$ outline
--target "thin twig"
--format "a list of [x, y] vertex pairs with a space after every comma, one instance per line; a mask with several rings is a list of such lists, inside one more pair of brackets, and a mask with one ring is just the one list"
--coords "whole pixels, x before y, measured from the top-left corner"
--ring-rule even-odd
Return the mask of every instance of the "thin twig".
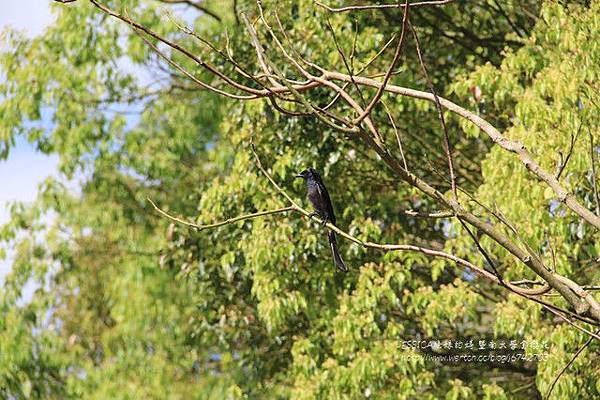
[[[360, 75], [386, 50], [396, 37], [395, 33], [378, 52], [355, 74]], [[329, 109], [341, 96], [338, 92], [333, 100], [323, 109]], [[350, 82], [344, 84], [343, 88], [345, 91], [348, 85], [349, 87]], [[352, 78], [351, 80], [353, 83], [354, 81]]]
[[[471, 231], [461, 218], [458, 219], [460, 223], [467, 232], [474, 242], [480, 253], [482, 254], [501, 284], [503, 285], [505, 284], [503, 278], [497, 270], [491, 258], [483, 248], [477, 238]], [[547, 291], [550, 290], [549, 286]]]
[[589, 136], [590, 142], [590, 156], [591, 168], [593, 188], [594, 192], [594, 196], [596, 204], [596, 214], [600, 216], [600, 198], [597, 185], [595, 167], [594, 147], [593, 136], [590, 128], [588, 127]]
[[[403, 8], [407, 5], [399, 3], [391, 4], [369, 5], [362, 5], [341, 7], [337, 8], [331, 7], [319, 1], [314, 0], [314, 3], [322, 7], [331, 12], [340, 13], [338, 12], [358, 11], [362, 10], [379, 9], [377, 10], [386, 9]], [[436, 6], [442, 5], [450, 3], [455, 0], [438, 0], [436, 1], [426, 1], [411, 3], [408, 4], [409, 7]]]
[[[546, 400], [549, 399], [552, 392], [556, 384], [559, 379], [569, 367], [583, 351], [587, 348], [594, 338], [592, 335], [577, 351], [570, 360], [561, 370], [557, 376], [555, 377], [549, 390], [545, 397]], [[596, 334], [600, 333], [599, 329]]]
[[[319, 83], [330, 88], [339, 93], [344, 100], [360, 115], [364, 109], [344, 90], [336, 84], [327, 79], [313, 75], [300, 65], [301, 62], [307, 65], [315, 68], [321, 71], [326, 71], [317, 65], [306, 60], [300, 56], [293, 46], [291, 47], [292, 51], [299, 58], [300, 62], [294, 59], [291, 55], [285, 48], [280, 40], [266, 20], [262, 6], [261, 1], [257, 0], [256, 3], [259, 9], [260, 18], [277, 47], [286, 59], [288, 59], [295, 68], [306, 78], [310, 81]], [[375, 145], [381, 149], [385, 147], [383, 143], [383, 139], [376, 127], [371, 118], [367, 117], [365, 122], [369, 130], [373, 135]], [[359, 134], [366, 141], [372, 140], [365, 136], [365, 132], [358, 125], [340, 116], [340, 120], [349, 127], [346, 131]], [[281, 23], [279, 23], [281, 31], [287, 41], [291, 43]], [[306, 103], [309, 107], [313, 107], [309, 101], [303, 98], [302, 101]], [[277, 14], [275, 14], [276, 19], [278, 20]], [[277, 67], [271, 64], [274, 69]], [[283, 75], [279, 72], [278, 75]]]
[[411, 210], [402, 210], [401, 213], [405, 215], [413, 217], [430, 218], [435, 218], [433, 219], [440, 218], [449, 218], [454, 217], [454, 213], [451, 211], [426, 212]]
[[165, 54], [155, 45], [149, 40], [136, 28], [132, 27], [135, 33], [157, 54], [169, 64], [175, 68], [201, 87], [223, 96], [234, 99], [241, 100], [257, 99], [257, 95], [238, 95], [224, 91], [206, 83], [199, 79]]
[[222, 19], [219, 15], [198, 3], [190, 0], [160, 0], [161, 2], [171, 4], [185, 4], [191, 6], [204, 13], [210, 16], [219, 22], [223, 21], [222, 20]]
[[494, 0], [495, 5], [497, 6], [497, 10], [501, 13], [508, 23], [513, 29], [513, 30], [519, 37], [524, 38], [525, 36], [512, 20], [503, 8], [501, 4], [496, 0]]
[[248, 214], [243, 215], [227, 219], [226, 220], [210, 224], [201, 225], [172, 216], [157, 206], [151, 199], [147, 198], [157, 212], [167, 218], [173, 221], [196, 229], [200, 231], [207, 229], [215, 228], [241, 221], [255, 218], [268, 215], [284, 213], [290, 211], [296, 211], [296, 207], [291, 206], [270, 210]]
[[[264, 85], [259, 78], [248, 71], [239, 63], [234, 58], [229, 50], [229, 38], [226, 30], [226, 51], [223, 51], [216, 47], [213, 43], [197, 34], [192, 28], [182, 25], [174, 19], [171, 21], [181, 30], [185, 33], [193, 37], [210, 48], [213, 51], [220, 55], [224, 59], [233, 65], [236, 71], [245, 77], [254, 81], [263, 88], [270, 91], [270, 88]], [[266, 76], [275, 87], [283, 88], [284, 86], [279, 84], [273, 77], [276, 77], [266, 66], [261, 63]], [[292, 101], [287, 99], [286, 99], [281, 95], [275, 92], [271, 92], [273, 95], [282, 97], [283, 100]]]
[[518, 285], [513, 282], [508, 282], [504, 281], [500, 273], [499, 273], [489, 255], [482, 246], [477, 238], [471, 231], [460, 217], [458, 219], [461, 224], [475, 243], [478, 250], [483, 256], [492, 269], [498, 280], [499, 284], [505, 287], [511, 291], [520, 294], [525, 294], [529, 296], [537, 296], [542, 295], [550, 291], [552, 288], [548, 283], [544, 282], [540, 288], [523, 289], [518, 287]]
[[583, 125], [583, 120], [582, 120], [579, 125], [578, 129], [575, 135], [574, 136], [571, 132], [571, 137], [570, 146], [567, 155], [564, 160], [560, 165], [556, 174], [556, 179], [559, 180], [562, 173], [566, 167], [569, 160], [572, 154], [574, 147], [576, 141], [579, 135]]
[[[365, 100], [361, 89], [359, 85], [354, 81], [353, 76], [353, 71], [351, 67], [347, 61], [344, 53], [342, 49], [337, 40], [336, 34], [334, 29], [330, 21], [328, 16], [326, 16], [326, 21], [328, 28], [331, 32], [334, 43], [335, 46], [342, 59], [344, 65], [348, 73], [352, 79], [352, 82], [356, 88], [364, 105]], [[283, 32], [283, 27], [278, 17], [277, 16], [277, 20]], [[355, 39], [356, 41], [356, 34]]]
[[237, 0], [233, 0], [233, 5], [232, 3], [234, 18], [235, 16], [236, 25], [240, 25], [240, 22], [238, 14], [237, 5]]
[[400, 134], [390, 110], [385, 101], [382, 100], [381, 103], [383, 104], [384, 108], [392, 126], [397, 142], [403, 164], [406, 171], [408, 171], [408, 168], [406, 159], [404, 153], [401, 139]]
[[562, 319], [570, 325], [589, 336], [593, 337], [598, 340], [600, 340], [600, 336], [593, 332], [576, 324], [563, 314], [564, 313], [572, 317], [581, 321], [589, 324], [598, 326], [599, 323], [595, 321], [591, 321], [576, 314], [566, 310], [562, 310], [559, 308], [534, 297], [522, 296], [540, 304], [547, 310]]
[[458, 201], [458, 198], [456, 184], [456, 179], [452, 154], [452, 149], [450, 145], [449, 135], [445, 121], [444, 115], [440, 101], [436, 91], [427, 71], [423, 58], [417, 33], [409, 19], [408, 24], [414, 37], [416, 50], [421, 68], [430, 90], [433, 96], [438, 114], [438, 117], [442, 126], [444, 135], [444, 148], [446, 153], [450, 176], [451, 188], [455, 201]]
[[354, 121], [355, 125], [359, 123], [368, 116], [383, 94], [386, 86], [397, 63], [402, 53], [402, 50], [405, 39], [405, 35], [407, 24], [410, 23], [408, 16], [409, 7], [405, 6], [408, 4], [408, 0], [406, 0], [403, 17], [401, 35], [391, 63], [389, 66], [381, 86], [377, 90], [376, 94], [364, 110]]
[[107, 14], [124, 22], [132, 27], [149, 35], [181, 53], [195, 62], [210, 72], [219, 77], [233, 87], [251, 94], [258, 95], [261, 91], [244, 85], [237, 82], [228, 76], [219, 71], [216, 67], [202, 60], [196, 56], [189, 50], [182, 46], [162, 36], [145, 26], [136, 22], [127, 16], [121, 14], [100, 3], [96, 0], [89, 0], [92, 4]]
[[[314, 115], [330, 127], [348, 133], [357, 133], [359, 129], [350, 122], [327, 111], [314, 105], [303, 96], [289, 82], [278, 67], [267, 59], [264, 55], [264, 51], [258, 40], [258, 36], [256, 31], [245, 14], [241, 14], [243, 19], [249, 32], [259, 57], [263, 57], [265, 62], [282, 81], [287, 89], [308, 109], [314, 111]], [[312, 78], [312, 75], [308, 74], [283, 48], [281, 44], [270, 28], [268, 28], [271, 35], [286, 57], [293, 61], [296, 67], [300, 69], [307, 78]], [[345, 126], [338, 125], [326, 118], [326, 116], [344, 124]], [[323, 82], [309, 82], [312, 83], [323, 84]], [[266, 26], [266, 21], [262, 19], [265, 24]]]

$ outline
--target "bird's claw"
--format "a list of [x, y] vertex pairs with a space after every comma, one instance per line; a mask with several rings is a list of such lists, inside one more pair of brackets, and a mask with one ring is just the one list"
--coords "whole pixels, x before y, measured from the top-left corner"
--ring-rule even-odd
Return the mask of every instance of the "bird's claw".
[[317, 217], [321, 219], [322, 221], [321, 225], [322, 224], [324, 227], [329, 222], [328, 219], [322, 217], [316, 212], [314, 212], [308, 215], [310, 216], [308, 216], [311, 220], [313, 217]]

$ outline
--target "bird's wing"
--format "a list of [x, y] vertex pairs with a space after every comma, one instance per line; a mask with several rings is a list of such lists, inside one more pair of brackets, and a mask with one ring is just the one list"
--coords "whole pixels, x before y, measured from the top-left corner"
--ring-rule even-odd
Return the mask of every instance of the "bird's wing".
[[332, 205], [332, 203], [328, 192], [322, 181], [317, 183], [317, 189], [319, 192], [320, 196], [324, 203], [323, 205], [329, 221], [335, 224], [336, 220]]

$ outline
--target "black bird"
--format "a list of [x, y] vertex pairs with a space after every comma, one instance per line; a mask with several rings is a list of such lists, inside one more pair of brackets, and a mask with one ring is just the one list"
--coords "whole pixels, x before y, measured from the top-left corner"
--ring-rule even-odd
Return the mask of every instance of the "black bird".
[[[307, 197], [312, 204], [318, 216], [322, 219], [324, 224], [330, 222], [335, 225], [336, 220], [329, 194], [325, 186], [319, 173], [314, 168], [309, 168], [296, 175], [296, 178], [303, 178], [307, 186]], [[344, 272], [348, 272], [348, 269], [344, 263], [338, 251], [335, 232], [329, 231], [328, 236], [330, 245], [333, 255], [334, 262], [338, 269]]]

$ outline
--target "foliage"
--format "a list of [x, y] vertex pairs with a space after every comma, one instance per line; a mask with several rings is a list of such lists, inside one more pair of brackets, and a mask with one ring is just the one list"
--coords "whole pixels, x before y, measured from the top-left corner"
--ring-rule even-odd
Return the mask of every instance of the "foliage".
[[[302, 199], [304, 187], [291, 177], [309, 165], [321, 170], [331, 192], [340, 227], [361, 240], [383, 243], [408, 243], [445, 250], [482, 266], [486, 262], [461, 224], [452, 220], [410, 217], [401, 210], [436, 211], [437, 204], [394, 176], [373, 151], [355, 137], [333, 130], [314, 117], [288, 117], [276, 111], [267, 99], [241, 103], [198, 88], [178, 70], [161, 60], [134, 31], [85, 2], [54, 5], [58, 20], [41, 36], [30, 40], [13, 31], [4, 34], [11, 49], [0, 54], [0, 155], [8, 158], [16, 137], [24, 136], [42, 152], [59, 154], [63, 178], [81, 178], [81, 189], [74, 191], [62, 180], [46, 180], [34, 205], [12, 205], [10, 222], [0, 230], [0, 239], [17, 253], [0, 295], [0, 396], [22, 398], [490, 398], [529, 398], [547, 393], [556, 375], [588, 337], [536, 305], [449, 262], [410, 252], [381, 252], [338, 239], [350, 274], [337, 273], [329, 257], [324, 229], [292, 212], [239, 222], [198, 232], [160, 217], [145, 199], [150, 198], [167, 211], [203, 224], [287, 205], [257, 168], [250, 147], [251, 139], [277, 182], [296, 199]], [[522, 141], [546, 170], [557, 171], [568, 157], [561, 181], [589, 210], [595, 208], [590, 167], [590, 139], [599, 144], [600, 3], [516, 2], [476, 1], [410, 10], [436, 90], [479, 113], [510, 138]], [[516, 155], [503, 150], [471, 125], [447, 114], [463, 205], [512, 237], [533, 247], [555, 271], [585, 284], [598, 284], [599, 234], [559, 202], [523, 165]], [[340, 72], [365, 70], [366, 75], [387, 70], [393, 49], [368, 64], [384, 44], [400, 29], [402, 13], [398, 10], [330, 14], [311, 1], [262, 1], [268, 13], [276, 9], [289, 36], [289, 45], [312, 62]], [[373, 113], [388, 144], [396, 141], [385, 107], [389, 108], [399, 128], [409, 169], [445, 194], [451, 192], [435, 103], [385, 94]], [[444, 363], [419, 356], [418, 350], [401, 345], [410, 340], [515, 338], [549, 341], [548, 357], [542, 361], [484, 365]], [[219, 22], [191, 7], [181, 8], [194, 31], [231, 55], [247, 70], [258, 72], [256, 55], [245, 27], [233, 13], [233, 5], [253, 21], [259, 16], [254, 1], [206, 2], [223, 20]], [[184, 23], [155, 1], [131, 0], [105, 3], [185, 47], [227, 73], [237, 73], [221, 56], [176, 25]], [[594, 340], [558, 381], [553, 396], [591, 398], [600, 396], [600, 376], [594, 362], [599, 342]], [[506, 279], [536, 278], [504, 249], [483, 235], [480, 242]], [[427, 90], [412, 41], [408, 39], [393, 84]], [[204, 82], [222, 83], [181, 54], [159, 47]], [[266, 51], [288, 76], [301, 78], [286, 64], [265, 31], [259, 35]], [[516, 233], [493, 220], [488, 211], [469, 199], [469, 193], [514, 223]], [[321, 88], [306, 95], [324, 108], [334, 96]], [[371, 98], [376, 92], [347, 86], [353, 96]], [[331, 111], [351, 115], [350, 107], [337, 101]], [[22, 299], [25, 286], [37, 286], [32, 299]], [[470, 93], [475, 86], [483, 92], [479, 101]], [[135, 118], [123, 112], [138, 109]]]

